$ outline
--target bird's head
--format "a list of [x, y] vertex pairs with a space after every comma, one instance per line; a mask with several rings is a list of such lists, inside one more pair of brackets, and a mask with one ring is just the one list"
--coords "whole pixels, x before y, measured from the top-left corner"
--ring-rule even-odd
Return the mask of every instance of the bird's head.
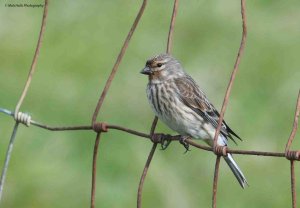
[[145, 67], [140, 73], [144, 74], [149, 76], [149, 80], [153, 82], [161, 82], [172, 79], [181, 77], [185, 75], [181, 65], [178, 60], [175, 59], [175, 58], [168, 54], [162, 54], [155, 56], [147, 61]]

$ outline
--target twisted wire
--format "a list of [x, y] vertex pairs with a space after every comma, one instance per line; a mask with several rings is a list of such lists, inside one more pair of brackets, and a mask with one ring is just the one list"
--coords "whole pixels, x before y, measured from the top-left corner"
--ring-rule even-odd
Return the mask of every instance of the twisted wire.
[[15, 117], [16, 122], [22, 123], [23, 124], [27, 126], [28, 127], [30, 126], [31, 122], [31, 116], [29, 114], [21, 112], [18, 112]]

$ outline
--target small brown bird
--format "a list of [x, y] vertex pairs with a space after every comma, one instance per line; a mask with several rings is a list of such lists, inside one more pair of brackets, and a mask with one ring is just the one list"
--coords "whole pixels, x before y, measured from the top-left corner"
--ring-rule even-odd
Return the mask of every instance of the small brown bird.
[[[213, 146], [213, 140], [218, 123], [219, 117], [219, 113], [209, 101], [204, 93], [200, 89], [194, 80], [186, 73], [184, 71], [178, 60], [168, 54], [160, 54], [147, 61], [145, 67], [141, 72], [141, 73], [149, 76], [149, 82], [147, 86], [147, 97], [152, 108], [157, 117], [172, 129], [181, 135], [181, 142], [188, 150], [188, 145], [184, 140], [190, 137], [196, 139], [201, 139], [211, 146]], [[227, 154], [224, 158], [237, 179], [243, 189], [247, 183], [246, 178], [234, 160], [231, 154]], [[217, 141], [219, 146], [227, 146], [228, 138], [234, 141], [233, 136], [241, 140], [239, 136], [223, 121], [221, 131]]]

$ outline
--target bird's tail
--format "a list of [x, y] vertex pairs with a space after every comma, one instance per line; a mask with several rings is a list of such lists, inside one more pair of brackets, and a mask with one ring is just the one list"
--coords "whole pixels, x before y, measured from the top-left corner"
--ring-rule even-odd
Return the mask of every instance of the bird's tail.
[[226, 162], [232, 171], [242, 188], [245, 188], [246, 185], [248, 185], [247, 181], [244, 175], [234, 160], [231, 154], [227, 154], [227, 156], [224, 156], [224, 158]]

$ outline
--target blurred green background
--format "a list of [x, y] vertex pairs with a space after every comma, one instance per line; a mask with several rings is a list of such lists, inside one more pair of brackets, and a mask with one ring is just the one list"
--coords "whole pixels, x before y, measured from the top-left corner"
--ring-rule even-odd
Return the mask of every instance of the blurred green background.
[[[89, 124], [98, 98], [141, 3], [135, 0], [93, 1], [50, 1], [46, 33], [32, 84], [21, 110], [30, 113], [34, 120], [54, 126]], [[245, 140], [237, 147], [231, 142], [230, 147], [250, 150], [283, 151], [292, 126], [295, 104], [300, 82], [299, 58], [300, 42], [300, 0], [274, 1], [247, 1], [248, 37], [245, 51], [225, 117], [227, 122]], [[82, 131], [72, 132], [50, 132], [32, 126], [28, 128], [20, 126], [9, 168], [1, 207], [89, 207], [90, 197], [92, 156], [95, 133]], [[175, 30], [173, 53], [182, 63], [187, 72], [192, 75], [218, 109], [220, 108], [241, 38], [240, 2], [231, 0], [221, 1], [188, 0], [180, 1]], [[146, 77], [139, 74], [148, 58], [165, 50], [173, 1], [150, 0], [134, 35], [97, 120], [124, 126], [144, 132], [149, 132], [153, 116], [145, 96]], [[143, 207], [181, 208], [186, 207], [210, 207], [215, 156], [211, 153], [193, 148], [186, 155], [182, 146], [175, 142], [165, 151], [157, 150], [145, 183], [143, 195]], [[102, 136], [98, 162], [96, 206], [106, 208], [135, 207], [138, 183], [145, 162], [152, 145], [149, 141], [113, 130]], [[9, 8], [3, 5], [9, 1], [0, 1], [0, 36], [1, 40], [0, 55], [0, 107], [13, 110], [26, 80], [38, 37], [43, 9], [21, 8]], [[218, 196], [218, 207], [291, 207], [289, 163], [286, 159], [236, 155], [236, 160], [248, 179], [250, 187], [242, 190], [223, 160], [221, 166]], [[14, 121], [11, 117], [0, 114], [0, 163], [2, 167]], [[175, 134], [160, 122], [156, 131]], [[300, 148], [299, 133], [292, 147]], [[27, 0], [21, 3], [42, 3], [42, 1]], [[299, 177], [296, 191], [300, 193]], [[300, 174], [299, 166], [296, 166], [296, 175]]]

